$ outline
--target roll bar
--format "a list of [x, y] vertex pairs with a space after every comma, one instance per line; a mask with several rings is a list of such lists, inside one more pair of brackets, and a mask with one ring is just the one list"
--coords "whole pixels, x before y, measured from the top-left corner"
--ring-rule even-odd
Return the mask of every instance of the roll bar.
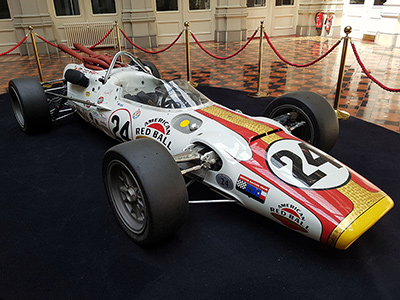
[[151, 75], [152, 75], [150, 71], [144, 66], [142, 62], [131, 53], [127, 51], [118, 51], [114, 56], [108, 69], [102, 82], [103, 82], [104, 85], [108, 80], [114, 67], [116, 62], [119, 57], [126, 56], [130, 58], [135, 64], [136, 65], [145, 72]]

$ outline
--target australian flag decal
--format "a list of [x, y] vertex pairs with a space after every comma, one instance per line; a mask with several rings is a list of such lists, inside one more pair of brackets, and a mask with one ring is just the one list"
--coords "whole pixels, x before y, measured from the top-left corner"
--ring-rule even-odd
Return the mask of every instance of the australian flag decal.
[[241, 192], [250, 197], [261, 203], [265, 202], [266, 198], [269, 188], [266, 187], [248, 178], [243, 175], [240, 175], [236, 183], [236, 189]]

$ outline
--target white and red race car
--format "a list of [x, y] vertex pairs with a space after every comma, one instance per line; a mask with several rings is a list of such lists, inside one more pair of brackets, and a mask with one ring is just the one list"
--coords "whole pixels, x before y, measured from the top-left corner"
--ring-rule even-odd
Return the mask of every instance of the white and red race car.
[[[261, 117], [251, 117], [213, 102], [184, 80], [163, 81], [153, 63], [141, 61], [128, 52], [121, 51], [112, 58], [93, 56], [81, 59], [83, 64], [68, 63], [58, 85], [53, 81], [43, 85], [34, 78], [22, 78], [11, 80], [9, 86], [14, 112], [19, 125], [25, 133], [32, 134], [50, 130], [51, 123], [72, 113], [77, 113], [89, 123], [121, 142], [106, 152], [103, 161], [103, 178], [111, 206], [125, 232], [136, 242], [143, 245], [159, 242], [174, 233], [184, 223], [189, 207], [187, 186], [197, 181], [218, 192], [228, 201], [237, 203], [311, 238], [338, 249], [346, 249], [394, 206], [392, 199], [377, 187], [323, 151], [329, 151], [335, 143], [338, 135], [338, 121], [332, 107], [322, 96], [306, 91], [290, 93], [274, 99]], [[128, 66], [121, 62], [128, 58], [132, 61]]]

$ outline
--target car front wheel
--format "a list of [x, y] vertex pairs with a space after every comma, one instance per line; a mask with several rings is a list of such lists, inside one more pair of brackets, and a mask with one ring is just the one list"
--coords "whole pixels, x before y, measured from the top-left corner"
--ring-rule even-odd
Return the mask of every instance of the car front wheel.
[[103, 161], [103, 179], [110, 203], [119, 223], [128, 236], [138, 244], [147, 245], [160, 242], [178, 230], [185, 221], [188, 210], [188, 197], [185, 182], [177, 165], [170, 153], [158, 142], [148, 139], [143, 139], [117, 145], [106, 152]]

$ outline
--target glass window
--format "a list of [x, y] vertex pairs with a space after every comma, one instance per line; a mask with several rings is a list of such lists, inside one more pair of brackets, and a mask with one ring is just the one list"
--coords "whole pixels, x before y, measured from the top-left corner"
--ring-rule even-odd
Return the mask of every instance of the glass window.
[[157, 0], [156, 3], [156, 10], [159, 11], [177, 11], [178, 9], [178, 5], [177, 0]]
[[210, 9], [210, 0], [190, 0], [189, 3], [189, 9], [192, 10], [201, 10]]
[[266, 1], [264, 0], [247, 0], [247, 7], [258, 7], [265, 6]]
[[93, 14], [105, 14], [116, 13], [115, 0], [91, 0], [92, 4], [92, 8]]
[[365, 0], [350, 0], [350, 4], [364, 4]]
[[294, 5], [294, 0], [276, 0], [276, 6], [292, 5]]
[[374, 5], [383, 5], [386, 1], [387, 0], [374, 0]]
[[0, 0], [0, 19], [9, 19], [11, 18], [9, 9], [8, 5], [7, 0]]
[[81, 15], [80, 14], [78, 0], [53, 0], [55, 8], [56, 14], [58, 16]]

